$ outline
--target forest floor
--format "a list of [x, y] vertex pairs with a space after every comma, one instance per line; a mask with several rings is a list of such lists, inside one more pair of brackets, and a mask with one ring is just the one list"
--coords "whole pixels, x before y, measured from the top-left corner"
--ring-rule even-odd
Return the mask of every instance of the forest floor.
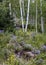
[[[15, 31], [14, 35], [13, 33], [7, 33], [9, 32], [4, 33], [0, 33], [0, 63], [3, 63], [4, 62], [6, 65], [10, 65], [10, 64], [13, 65], [19, 65], [17, 64], [22, 65], [46, 65], [46, 34], [37, 33], [37, 34], [34, 32], [30, 32], [30, 31], [26, 33], [23, 33], [21, 30], [17, 31], [19, 30]], [[9, 60], [8, 61], [8, 59], [9, 59]], [[6, 61], [4, 61], [4, 60], [5, 60]], [[15, 63], [16, 64], [14, 64], [14, 63]], [[3, 61], [3, 62], [2, 62], [2, 61]], [[7, 64], [7, 63], [8, 63], [8, 64]]]

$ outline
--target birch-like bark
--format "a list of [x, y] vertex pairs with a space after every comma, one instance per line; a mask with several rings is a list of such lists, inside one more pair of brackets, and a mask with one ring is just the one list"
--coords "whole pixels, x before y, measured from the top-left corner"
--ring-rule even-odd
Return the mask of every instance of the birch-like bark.
[[30, 0], [28, 0], [28, 4], [27, 15], [27, 19], [26, 23], [25, 32], [27, 32], [28, 23], [29, 17], [29, 12], [30, 4]]
[[40, 4], [41, 16], [41, 30], [43, 34], [44, 32], [44, 23], [42, 13], [42, 0], [40, 0]]
[[9, 3], [9, 10], [10, 10], [9, 14], [11, 15], [12, 14], [11, 11], [11, 3]]
[[22, 9], [23, 11], [22, 6], [22, 0], [19, 0], [20, 8], [21, 17], [22, 25], [23, 33], [24, 31], [24, 25], [23, 17], [23, 13]]
[[38, 32], [37, 29], [37, 13], [38, 15], [37, 8], [37, 0], [36, 2], [36, 34]]
[[23, 14], [25, 16], [24, 5], [24, 0], [22, 0], [22, 2]]

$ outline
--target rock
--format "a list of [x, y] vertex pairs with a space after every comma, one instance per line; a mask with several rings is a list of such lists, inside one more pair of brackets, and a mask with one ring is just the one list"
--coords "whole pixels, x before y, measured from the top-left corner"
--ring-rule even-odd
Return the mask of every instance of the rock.
[[0, 30], [0, 33], [3, 33], [4, 31], [5, 30]]
[[24, 51], [23, 54], [24, 57], [28, 60], [31, 58], [35, 58], [36, 57], [35, 54], [31, 53], [33, 52], [28, 51]]
[[46, 52], [46, 45], [44, 45], [41, 47], [41, 51]]
[[31, 52], [24, 52], [24, 54], [30, 57], [34, 57], [34, 54]]
[[35, 54], [40, 54], [41, 51], [39, 50], [33, 50], [32, 53]]

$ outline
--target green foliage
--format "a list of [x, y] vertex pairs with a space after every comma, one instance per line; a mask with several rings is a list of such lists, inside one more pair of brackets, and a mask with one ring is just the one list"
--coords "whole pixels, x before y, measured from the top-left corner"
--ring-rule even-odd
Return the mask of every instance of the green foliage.
[[[10, 0], [6, 1], [8, 0], [3, 0], [3, 2], [0, 2], [0, 29], [2, 29], [6, 31], [7, 30], [11, 31], [9, 32], [13, 31], [13, 34], [18, 37], [16, 39], [12, 39], [12, 40], [11, 39], [12, 37], [11, 33], [6, 32], [4, 33], [0, 33], [0, 64], [2, 62], [3, 63], [4, 61], [4, 65], [7, 64], [5, 65], [46, 65], [46, 52], [43, 53], [42, 50], [41, 53], [38, 55], [37, 56], [34, 60], [34, 58], [29, 59], [27, 63], [27, 60], [23, 59], [25, 58], [18, 58], [14, 52], [15, 50], [19, 52], [20, 51], [23, 49], [24, 46], [24, 49], [28, 50], [26, 49], [33, 50], [29, 48], [31, 47], [27, 45], [30, 44], [28, 45], [32, 45], [33, 48], [41, 50], [41, 47], [42, 45], [46, 44], [46, 33], [45, 34], [38, 33], [36, 34], [35, 32], [31, 32], [31, 31], [35, 31], [35, 26], [34, 25], [30, 25], [30, 21], [28, 27], [28, 32], [23, 32], [22, 29], [16, 30], [17, 29], [12, 29], [14, 28], [13, 13], [15, 13], [17, 18], [20, 18], [20, 10], [19, 1], [17, 0]], [[36, 12], [36, 1], [35, 2], [35, 3], [32, 3], [31, 1], [30, 7], [29, 20], [32, 19], [33, 19], [33, 16], [35, 21]], [[43, 5], [42, 6], [42, 10], [43, 14], [42, 15], [44, 19], [44, 26], [45, 30], [44, 28], [45, 32], [46, 32], [46, 1], [44, 0], [42, 1]], [[41, 32], [41, 25], [40, 21], [41, 23], [40, 16], [41, 18], [40, 5], [40, 0], [37, 0], [38, 2], [37, 1], [38, 9], [37, 7], [38, 11], [38, 32]], [[24, 19], [26, 19], [27, 13], [27, 1], [29, 0], [24, 0], [25, 3], [24, 4], [25, 12]], [[8, 3], [11, 2], [12, 6], [11, 5], [12, 9], [12, 14], [10, 17], [9, 13], [9, 9], [8, 5], [9, 7]], [[19, 46], [21, 42], [22, 43], [23, 42], [24, 42], [23, 48], [21, 45], [21, 47]], [[43, 59], [43, 62], [40, 62], [40, 64], [39, 63], [38, 61], [41, 59]], [[18, 23], [17, 21], [18, 25], [21, 25], [21, 21]], [[26, 22], [27, 21], [24, 21], [24, 25]], [[11, 41], [10, 44], [9, 41], [10, 39]]]
[[25, 37], [25, 42], [33, 45], [34, 47], [38, 48], [42, 47], [40, 46], [46, 43], [46, 39], [45, 41], [46, 37], [46, 35], [42, 34], [37, 34], [33, 37], [31, 37], [27, 39]]
[[[23, 41], [28, 44], [32, 44], [34, 47], [38, 48], [42, 47], [40, 46], [46, 43], [46, 42], [45, 38], [46, 40], [46, 34], [37, 33], [39, 34], [37, 34], [29, 32], [25, 33], [23, 33], [23, 32], [19, 30], [19, 33], [17, 30], [16, 33], [17, 37], [18, 35], [17, 40], [19, 42]], [[33, 37], [31, 36], [34, 35]]]
[[32, 31], [35, 31], [35, 26], [30, 24], [28, 24], [28, 29]]
[[6, 60], [5, 64], [10, 65], [24, 65], [23, 61], [19, 60], [19, 58], [18, 58], [13, 54], [11, 54], [7, 61]]
[[[28, 44], [31, 44], [32, 46], [35, 47], [36, 49], [40, 49], [42, 45], [46, 43], [46, 34], [40, 34], [40, 33], [36, 34], [32, 38], [32, 34], [33, 34], [32, 32], [28, 32], [25, 34], [25, 33], [22, 33], [22, 30], [20, 30], [16, 32], [16, 35], [17, 35], [17, 39], [16, 39], [16, 42], [13, 43], [13, 42], [9, 43], [9, 41], [11, 37], [11, 34], [7, 32], [6, 33], [2, 33], [0, 34], [0, 62], [2, 62], [3, 63], [4, 62], [4, 64], [7, 64], [7, 65], [24, 65], [25, 64], [25, 65], [37, 65], [38, 61], [42, 58], [44, 60], [43, 63], [41, 65], [45, 65], [46, 64], [45, 59], [46, 59], [46, 53], [45, 52], [43, 53], [42, 51], [41, 54], [38, 55], [35, 59], [32, 59], [32, 58], [30, 60], [28, 60], [28, 62], [24, 59], [23, 58], [19, 58], [16, 56], [16, 54], [14, 54], [14, 50], [20, 51], [21, 49], [20, 47], [18, 47], [19, 44], [22, 41], [25, 43], [25, 45], [27, 44], [28, 45]], [[19, 37], [18, 34], [20, 34]], [[23, 34], [26, 36], [23, 36]], [[16, 44], [18, 45], [16, 46]], [[16, 42], [18, 42], [16, 43]], [[20, 33], [21, 33], [21, 34]], [[14, 40], [13, 40], [14, 41]], [[24, 47], [25, 47], [25, 46]], [[27, 47], [26, 48], [27, 48]]]
[[15, 56], [14, 55], [10, 55], [10, 57], [8, 59], [5, 63], [5, 64], [10, 65], [15, 65]]
[[6, 3], [2, 3], [2, 5], [0, 2], [0, 29], [9, 30], [13, 31], [11, 30], [13, 30], [13, 25], [14, 25], [13, 21], [11, 21], [12, 16], [9, 15], [9, 9], [6, 5]]
[[[7, 48], [7, 44], [9, 43], [10, 37], [11, 35], [9, 33], [5, 33], [4, 35], [4, 33], [0, 33], [0, 61], [5, 60], [3, 59], [5, 59], [5, 53], [8, 54], [6, 50]], [[1, 60], [1, 59], [2, 59], [2, 60]]]

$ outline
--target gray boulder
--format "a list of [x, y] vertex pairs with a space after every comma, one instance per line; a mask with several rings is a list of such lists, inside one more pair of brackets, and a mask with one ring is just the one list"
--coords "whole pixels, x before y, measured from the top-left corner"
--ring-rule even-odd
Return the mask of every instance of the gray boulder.
[[32, 52], [32, 53], [36, 54], [40, 54], [41, 51], [39, 50], [34, 49]]
[[41, 47], [41, 51], [46, 52], [46, 45], [44, 45]]

